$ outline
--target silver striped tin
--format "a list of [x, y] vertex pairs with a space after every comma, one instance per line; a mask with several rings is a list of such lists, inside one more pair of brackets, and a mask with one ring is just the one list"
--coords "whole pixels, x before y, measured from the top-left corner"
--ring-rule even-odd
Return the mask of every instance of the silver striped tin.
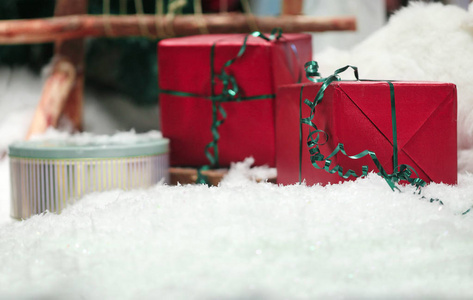
[[139, 188], [147, 188], [163, 180], [169, 183], [169, 140], [162, 138], [127, 144], [91, 144], [79, 145], [62, 141], [29, 141], [12, 144], [9, 148], [11, 189], [11, 206], [10, 213], [13, 218], [23, 219], [46, 211], [60, 213], [67, 205], [75, 202], [87, 193], [117, 189], [129, 190]]

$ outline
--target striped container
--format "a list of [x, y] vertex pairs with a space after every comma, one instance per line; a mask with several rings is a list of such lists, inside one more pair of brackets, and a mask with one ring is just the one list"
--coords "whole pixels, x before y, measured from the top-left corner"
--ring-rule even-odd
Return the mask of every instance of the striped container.
[[154, 138], [126, 144], [122, 143], [101, 144], [95, 143], [79, 144], [66, 141], [31, 141], [12, 144], [9, 148], [11, 185], [11, 217], [18, 219], [23, 219], [46, 211], [59, 213], [69, 204], [73, 203], [87, 193], [116, 189], [126, 190], [149, 187], [161, 181], [169, 182], [169, 175], [168, 171], [169, 163], [169, 140], [162, 138]]

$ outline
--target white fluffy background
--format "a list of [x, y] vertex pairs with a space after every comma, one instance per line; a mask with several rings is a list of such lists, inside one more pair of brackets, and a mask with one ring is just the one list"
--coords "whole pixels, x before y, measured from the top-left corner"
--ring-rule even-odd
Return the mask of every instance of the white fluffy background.
[[[424, 200], [409, 187], [402, 193], [393, 193], [379, 176], [373, 175], [355, 182], [324, 187], [288, 186], [284, 187], [266, 183], [256, 183], [248, 178], [249, 162], [236, 165], [220, 187], [157, 185], [151, 189], [130, 192], [116, 191], [89, 195], [59, 215], [45, 214], [20, 222], [9, 220], [9, 193], [8, 160], [0, 160], [0, 298], [11, 299], [387, 299], [473, 299], [473, 211], [465, 216], [460, 214], [473, 205], [473, 174], [462, 171], [457, 186], [431, 184], [423, 190]], [[333, 50], [317, 58], [326, 74], [345, 64], [358, 65], [362, 78], [427, 79], [457, 82], [459, 93], [461, 147], [466, 150], [472, 146], [472, 122], [473, 91], [471, 86], [473, 42], [472, 33], [460, 26], [467, 23], [468, 14], [456, 8], [437, 5], [425, 6], [416, 5], [402, 11], [384, 28], [351, 52], [337, 52]], [[2, 101], [1, 106], [10, 108], [1, 119], [0, 128], [12, 127], [0, 135], [0, 142], [7, 143], [14, 136], [13, 129], [25, 126], [26, 118], [12, 118], [32, 108]], [[19, 86], [9, 94], [37, 99], [37, 92], [29, 96], [24, 93], [32, 84], [24, 74], [24, 87]], [[428, 202], [431, 197], [441, 198], [445, 206]], [[27, 104], [35, 100], [15, 99]]]
[[220, 187], [210, 189], [203, 186], [172, 187], [161, 185], [147, 191], [124, 192], [116, 191], [89, 196], [60, 215], [47, 214], [0, 227], [0, 291], [3, 296], [68, 299], [259, 299], [370, 298], [448, 298], [473, 297], [473, 217], [458, 214], [471, 204], [473, 177], [463, 177], [458, 188], [434, 185], [426, 189], [425, 194], [441, 197], [445, 204], [442, 208], [409, 192], [401, 194], [391, 192], [382, 179], [374, 175], [358, 182], [325, 188], [298, 186], [279, 187], [272, 184], [259, 184], [241, 179], [239, 174]]

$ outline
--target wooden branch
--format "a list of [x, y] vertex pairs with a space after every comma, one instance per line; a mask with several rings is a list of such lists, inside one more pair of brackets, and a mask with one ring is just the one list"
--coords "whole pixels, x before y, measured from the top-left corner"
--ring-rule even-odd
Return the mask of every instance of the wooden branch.
[[[180, 185], [190, 184], [194, 184], [198, 178], [197, 169], [189, 168], [185, 168], [171, 167], [169, 168], [170, 178], [170, 184], [173, 185], [182, 184]], [[202, 174], [207, 177], [209, 184], [217, 187], [219, 183], [228, 172], [228, 170], [224, 169], [218, 170], [210, 170], [202, 171]]]
[[52, 72], [45, 83], [40, 101], [37, 107], [26, 138], [28, 139], [33, 135], [45, 132], [48, 127], [53, 126], [57, 126], [58, 121], [75, 81], [76, 73], [74, 65], [70, 62], [64, 59], [55, 61]]
[[[182, 185], [189, 184], [193, 184], [196, 182], [198, 174], [197, 173], [197, 169], [191, 168], [169, 167], [170, 179], [170, 184], [173, 185], [181, 184]], [[215, 170], [210, 170], [202, 171], [202, 174], [207, 177], [208, 182], [210, 185], [217, 186], [222, 180], [224, 176], [228, 173], [228, 169], [219, 169]], [[266, 180], [272, 183], [276, 183], [276, 178], [274, 177], [265, 179], [259, 178], [256, 179], [256, 182], [261, 182], [262, 180]]]
[[[75, 130], [82, 130], [84, 76], [84, 39], [70, 39], [68, 40], [57, 40], [55, 44], [55, 57], [63, 58], [66, 59], [74, 65], [76, 74], [74, 82], [65, 104], [63, 113], [71, 122]], [[87, 12], [88, 4], [88, 0], [77, 0], [73, 1], [67, 0], [56, 0], [55, 16], [59, 17], [63, 16], [79, 14], [83, 14]]]
[[[0, 44], [22, 44], [51, 42], [60, 39], [73, 39], [78, 38], [108, 36], [121, 37], [146, 35], [147, 31], [154, 37], [160, 32], [172, 30], [177, 36], [197, 35], [201, 33], [201, 23], [197, 22], [193, 15], [180, 15], [172, 19], [160, 16], [150, 15], [101, 16], [89, 15], [75, 15], [71, 16], [40, 19], [18, 20], [10, 20], [0, 21]], [[276, 27], [281, 27], [285, 33], [300, 32], [312, 32], [356, 30], [356, 17], [313, 17], [300, 15], [294, 16], [289, 15], [277, 17], [255, 17], [256, 24], [261, 32], [269, 32]], [[209, 33], [245, 33], [250, 32], [247, 18], [244, 14], [233, 13], [229, 14], [207, 14], [202, 16]], [[156, 25], [161, 26], [159, 31], [157, 30]]]

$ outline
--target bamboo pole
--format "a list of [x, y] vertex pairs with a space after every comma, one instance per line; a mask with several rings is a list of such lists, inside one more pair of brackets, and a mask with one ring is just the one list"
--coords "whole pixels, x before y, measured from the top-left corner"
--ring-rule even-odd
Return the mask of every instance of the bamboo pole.
[[[146, 35], [143, 29], [143, 25], [152, 37], [157, 37], [158, 32], [169, 32], [170, 27], [177, 36], [197, 35], [201, 33], [202, 24], [196, 21], [194, 15], [179, 15], [172, 19], [161, 16], [144, 15], [108, 16], [107, 17], [91, 15], [74, 15], [68, 16], [40, 19], [18, 20], [10, 20], [0, 21], [0, 44], [23, 44], [53, 42], [59, 39], [63, 40], [90, 37], [108, 36], [109, 28], [113, 33], [113, 37], [121, 37]], [[356, 17], [315, 17], [299, 15], [288, 15], [276, 17], [254, 17], [257, 26], [261, 32], [269, 32], [276, 27], [281, 27], [284, 33], [303, 32], [312, 32], [356, 30]], [[246, 33], [250, 31], [246, 15], [238, 13], [228, 14], [205, 14], [202, 19], [209, 33]]]

